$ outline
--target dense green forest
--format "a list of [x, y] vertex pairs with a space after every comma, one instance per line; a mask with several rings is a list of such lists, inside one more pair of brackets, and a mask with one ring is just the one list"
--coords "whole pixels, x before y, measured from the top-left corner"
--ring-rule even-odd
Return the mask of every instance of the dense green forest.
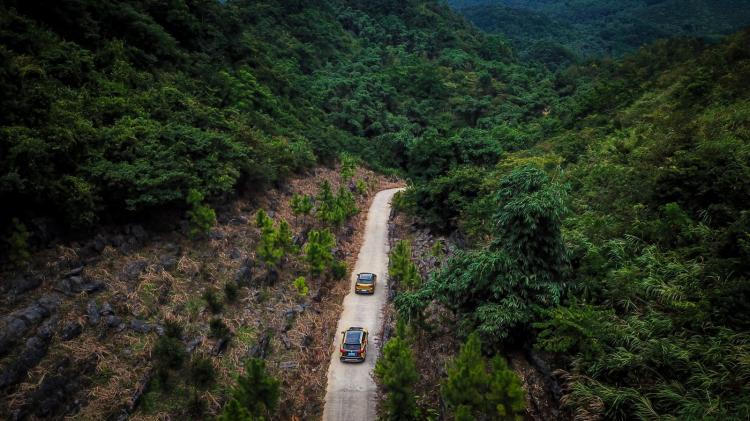
[[525, 59], [543, 61], [550, 65], [566, 64], [573, 60], [607, 56], [619, 56], [662, 38], [689, 37], [699, 37], [714, 40], [743, 28], [750, 18], [750, 9], [743, 0], [584, 0], [561, 1], [549, 0], [451, 0], [448, 2], [469, 20], [483, 30], [501, 35], [511, 41], [514, 48]]
[[[198, 197], [215, 204], [238, 192], [281, 185], [289, 175], [335, 162], [344, 151], [358, 155], [373, 169], [406, 177], [411, 183], [401, 205], [432, 230], [462, 237], [464, 248], [418, 289], [395, 298], [402, 319], [418, 323], [430, 302], [442, 303], [460, 318], [459, 337], [480, 336], [486, 354], [526, 345], [548, 352], [554, 366], [566, 371], [564, 405], [583, 417], [615, 419], [747, 419], [750, 414], [750, 228], [750, 31], [717, 38], [750, 22], [750, 9], [743, 2], [571, 1], [507, 2], [488, 11], [467, 2], [454, 2], [474, 23], [507, 36], [483, 34], [439, 0], [250, 1], [136, 0], [131, 1], [69, 0], [30, 3], [10, 0], [0, 4], [0, 196], [4, 257], [24, 261], [46, 223], [70, 234], [85, 232], [103, 222], [144, 219], [161, 210], [185, 210]], [[569, 65], [582, 56], [623, 53], [661, 37], [708, 36], [713, 42], [683, 38], [657, 41], [624, 57]], [[487, 26], [472, 17], [473, 10], [487, 20]]]
[[404, 317], [419, 320], [426, 305], [435, 299], [459, 314], [464, 336], [475, 329], [499, 349], [525, 341], [555, 354], [567, 371], [568, 391], [564, 401], [579, 415], [612, 419], [652, 419], [668, 416], [680, 419], [746, 419], [750, 414], [750, 367], [747, 363], [750, 352], [750, 265], [748, 212], [750, 165], [750, 32], [744, 31], [713, 47], [696, 41], [663, 41], [618, 61], [597, 62], [559, 72], [553, 85], [570, 94], [542, 120], [558, 129], [530, 148], [508, 149], [496, 166], [456, 166], [429, 183], [414, 185], [407, 195], [407, 205], [436, 229], [459, 229], [474, 245], [456, 255], [417, 292], [399, 295], [396, 302]]

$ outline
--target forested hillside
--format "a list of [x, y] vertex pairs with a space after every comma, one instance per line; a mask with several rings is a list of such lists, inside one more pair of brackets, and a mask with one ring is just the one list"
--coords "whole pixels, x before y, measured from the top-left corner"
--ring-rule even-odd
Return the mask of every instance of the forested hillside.
[[512, 348], [525, 342], [555, 355], [567, 388], [562, 402], [582, 419], [653, 419], [667, 416], [682, 419], [746, 419], [750, 414], [748, 357], [750, 350], [748, 298], [750, 294], [747, 206], [750, 195], [750, 157], [748, 148], [750, 119], [750, 32], [745, 31], [711, 47], [695, 41], [661, 41], [617, 62], [605, 61], [568, 69], [558, 74], [554, 84], [563, 92], [573, 91], [539, 123], [558, 128], [530, 148], [508, 148], [496, 166], [456, 166], [429, 183], [415, 183], [405, 198], [407, 208], [438, 230], [459, 229], [472, 245], [455, 256], [417, 291], [402, 293], [395, 301], [404, 319], [418, 320], [433, 317], [433, 299], [456, 313], [456, 329], [464, 335], [475, 330], [499, 350]]
[[450, 0], [449, 3], [474, 24], [485, 31], [501, 35], [510, 40], [518, 52], [528, 59], [544, 61], [551, 65], [558, 65], [576, 58], [582, 59], [606, 56], [619, 56], [661, 38], [690, 37], [700, 37], [715, 41], [750, 24], [750, 12], [745, 1], [731, 0], [606, 0], [598, 1], [582, 0], [566, 1], [544, 0], [521, 1], [515, 0]]
[[[3, 304], [24, 307], [2, 319], [0, 338], [2, 409], [26, 413], [62, 378], [75, 377], [74, 388], [47, 415], [92, 415], [139, 411], [145, 416], [219, 415], [225, 402], [224, 419], [273, 415], [274, 405], [308, 395], [312, 406], [285, 404], [275, 416], [304, 418], [319, 415], [320, 384], [305, 390], [304, 377], [287, 375], [282, 390], [256, 359], [245, 367], [247, 376], [236, 390], [229, 386], [243, 356], [268, 357], [269, 342], [292, 350], [287, 333], [306, 305], [335, 307], [323, 297], [347, 271], [333, 251], [336, 241], [352, 242], [353, 228], [344, 226], [366, 201], [369, 185], [354, 176], [356, 163], [409, 181], [409, 188], [395, 204], [419, 226], [451, 240], [450, 257], [436, 247], [428, 273], [420, 273], [406, 244], [394, 250], [395, 305], [402, 325], [384, 348], [385, 363], [377, 371], [386, 399], [381, 409], [394, 419], [418, 419], [440, 414], [461, 419], [523, 415], [523, 385], [506, 365], [505, 356], [516, 351], [534, 353], [559, 374], [554, 380], [562, 386], [561, 417], [588, 419], [750, 419], [750, 148], [750, 32], [746, 29], [724, 37], [750, 23], [750, 8], [744, 1], [554, 1], [450, 2], [486, 34], [438, 0], [169, 0], [67, 0], [35, 2], [8, 0], [0, 4], [0, 227], [2, 232]], [[61, 285], [66, 295], [65, 321], [89, 320], [80, 338], [63, 346], [62, 333], [35, 327], [42, 321], [39, 295]], [[452, 365], [438, 368], [440, 391], [416, 390], [415, 362], [439, 361], [415, 343], [437, 343]], [[221, 375], [204, 384], [205, 363], [181, 353], [191, 337], [204, 337]], [[295, 214], [293, 227], [244, 204], [225, 210], [238, 193], [254, 207], [257, 200]], [[164, 232], [168, 245], [129, 224], [124, 227], [133, 244], [117, 236], [90, 238], [102, 227], [129, 223]], [[288, 191], [293, 176], [314, 179], [320, 165], [342, 170], [340, 176], [323, 171], [340, 189], [325, 184]], [[122, 337], [123, 316], [147, 323], [146, 334]], [[114, 389], [145, 392], [125, 409]], [[69, 240], [87, 241], [97, 252], [90, 262], [78, 254], [88, 249]], [[441, 329], [454, 341], [467, 341], [461, 351], [442, 344]], [[106, 288], [107, 306], [86, 296]], [[298, 334], [310, 347], [331, 340]], [[80, 355], [100, 347], [94, 366]], [[58, 263], [43, 261], [50, 251], [62, 254]], [[267, 401], [259, 403], [254, 385], [262, 385]], [[464, 394], [463, 381], [482, 390]], [[304, 276], [317, 290], [314, 305]], [[214, 208], [225, 211], [217, 229]], [[88, 370], [70, 377], [70, 365]], [[50, 347], [55, 353], [35, 368]], [[295, 300], [302, 310], [282, 308]]]

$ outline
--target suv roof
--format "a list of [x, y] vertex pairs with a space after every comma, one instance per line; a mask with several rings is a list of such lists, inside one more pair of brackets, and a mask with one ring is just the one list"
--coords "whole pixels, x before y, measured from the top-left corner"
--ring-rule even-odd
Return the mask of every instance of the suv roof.
[[365, 273], [367, 272], [358, 274], [358, 279], [363, 280], [372, 280], [374, 276], [374, 274], [372, 273]]

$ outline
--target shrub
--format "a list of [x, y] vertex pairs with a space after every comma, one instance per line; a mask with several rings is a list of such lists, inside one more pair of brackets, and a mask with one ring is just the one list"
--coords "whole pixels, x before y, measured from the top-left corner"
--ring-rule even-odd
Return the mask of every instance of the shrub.
[[257, 421], [258, 419], [252, 416], [248, 410], [238, 401], [235, 399], [230, 399], [225, 405], [222, 410], [221, 414], [217, 417], [217, 421]]
[[217, 292], [214, 288], [209, 288], [204, 291], [203, 298], [206, 302], [208, 309], [214, 314], [220, 313], [223, 309], [223, 304]]
[[279, 224], [278, 228], [275, 228], [273, 222], [261, 208], [256, 217], [256, 222], [261, 234], [257, 252], [259, 257], [269, 265], [278, 266], [283, 262], [287, 254], [299, 252], [293, 241], [293, 237], [291, 229], [288, 223], [282, 220]]
[[341, 260], [337, 260], [332, 264], [331, 271], [332, 278], [335, 280], [340, 280], [345, 278], [348, 270], [347, 266], [345, 261]]
[[230, 281], [224, 284], [224, 293], [227, 302], [232, 303], [236, 302], [239, 294], [239, 287], [235, 281]]
[[318, 204], [316, 211], [316, 216], [325, 223], [332, 226], [340, 226], [349, 218], [358, 212], [353, 194], [347, 188], [340, 187], [336, 195], [333, 194], [329, 183], [325, 180], [321, 185], [321, 189], [316, 200]]
[[341, 165], [341, 176], [342, 180], [347, 181], [351, 179], [355, 175], [357, 166], [359, 162], [358, 158], [350, 154], [346, 153], [342, 153], [339, 157]]
[[18, 218], [12, 218], [10, 229], [6, 241], [7, 256], [9, 263], [17, 267], [21, 267], [28, 262], [31, 256], [28, 243], [29, 235], [27, 228]]
[[280, 382], [265, 372], [265, 361], [251, 357], [244, 365], [245, 371], [244, 375], [238, 377], [236, 386], [232, 391], [232, 400], [234, 400], [252, 416], [263, 416], [271, 413], [275, 410], [280, 394]]
[[367, 183], [363, 180], [356, 180], [355, 187], [358, 194], [363, 196], [364, 195], [368, 192], [368, 188]]
[[210, 321], [210, 337], [215, 338], [224, 338], [229, 336], [231, 332], [227, 325], [223, 321], [223, 320], [219, 318], [215, 318]]
[[306, 222], [308, 216], [311, 212], [314, 206], [312, 197], [308, 195], [301, 195], [295, 193], [292, 197], [290, 204], [292, 211], [295, 215], [295, 217], [302, 215], [303, 217], [303, 222]]
[[152, 351], [152, 357], [155, 361], [155, 367], [162, 386], [167, 387], [170, 370], [177, 370], [182, 367], [187, 356], [187, 352], [183, 343], [178, 339], [164, 335], [158, 339]]
[[216, 221], [216, 216], [215, 211], [208, 206], [203, 204], [204, 195], [199, 191], [195, 189], [191, 189], [186, 198], [187, 204], [191, 206], [191, 209], [187, 211], [187, 214], [190, 226], [190, 232], [191, 236], [197, 236], [207, 234], [211, 227], [215, 225]]
[[213, 364], [210, 358], [202, 357], [194, 357], [191, 362], [189, 369], [189, 373], [190, 383], [201, 389], [206, 389], [214, 383], [216, 378], [216, 372]]
[[332, 265], [334, 258], [332, 251], [335, 245], [335, 240], [331, 232], [327, 229], [322, 231], [314, 230], [310, 231], [304, 250], [305, 254], [304, 259], [308, 266], [309, 273], [313, 276], [319, 276], [328, 268]]
[[167, 320], [164, 324], [164, 335], [171, 338], [180, 339], [182, 338], [183, 331], [183, 327], [177, 321], [173, 320]]
[[309, 288], [304, 277], [302, 276], [298, 276], [300, 277], [295, 278], [293, 284], [296, 289], [298, 293], [301, 297], [307, 296], [308, 292], [309, 292]]

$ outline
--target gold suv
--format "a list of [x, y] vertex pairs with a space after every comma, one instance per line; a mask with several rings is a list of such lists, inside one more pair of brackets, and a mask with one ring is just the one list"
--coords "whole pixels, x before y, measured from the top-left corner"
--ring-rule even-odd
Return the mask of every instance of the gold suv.
[[375, 290], [375, 286], [377, 275], [372, 273], [358, 273], [355, 288], [355, 293], [360, 294], [374, 294]]

